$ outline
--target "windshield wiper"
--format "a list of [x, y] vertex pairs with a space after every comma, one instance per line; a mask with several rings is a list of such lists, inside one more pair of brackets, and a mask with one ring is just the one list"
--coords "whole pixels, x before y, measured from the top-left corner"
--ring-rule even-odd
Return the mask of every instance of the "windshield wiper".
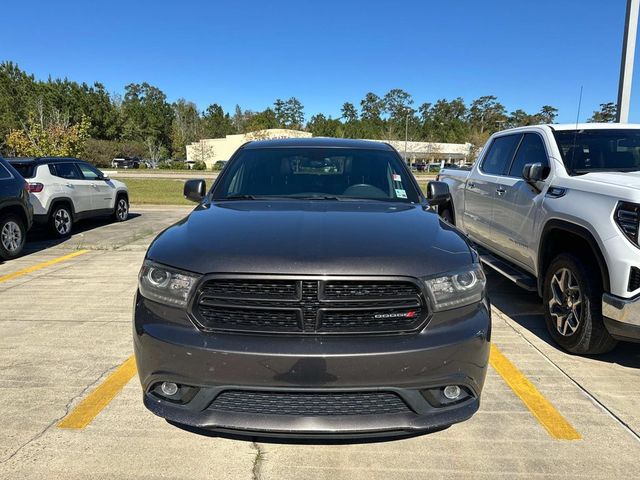
[[295, 196], [291, 196], [288, 198], [299, 200], [325, 200], [340, 201], [341, 199], [340, 197], [329, 195], [305, 195], [297, 196], [293, 195]]
[[214, 199], [215, 201], [228, 200], [254, 200], [257, 198], [253, 195], [245, 194], [239, 194], [237, 195], [232, 195], [225, 197], [218, 198]]

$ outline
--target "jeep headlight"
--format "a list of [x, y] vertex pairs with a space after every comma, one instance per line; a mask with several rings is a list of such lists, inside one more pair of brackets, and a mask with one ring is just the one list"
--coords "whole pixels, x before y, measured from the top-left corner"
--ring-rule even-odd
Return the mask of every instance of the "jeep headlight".
[[438, 275], [433, 277], [424, 278], [433, 306], [435, 311], [447, 310], [479, 302], [483, 299], [486, 282], [486, 278], [480, 264], [474, 264], [470, 268]]
[[151, 300], [168, 305], [182, 307], [186, 306], [187, 302], [192, 291], [201, 276], [193, 273], [183, 271], [147, 260], [145, 260], [139, 274], [139, 289], [142, 296]]

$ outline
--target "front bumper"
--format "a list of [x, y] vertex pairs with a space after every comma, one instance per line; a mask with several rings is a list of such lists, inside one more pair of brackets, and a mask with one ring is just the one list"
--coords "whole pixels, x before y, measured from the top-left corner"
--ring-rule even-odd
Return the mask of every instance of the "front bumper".
[[602, 312], [604, 319], [605, 326], [611, 335], [621, 340], [640, 342], [640, 295], [627, 299], [605, 293], [603, 295]]
[[[137, 295], [134, 316], [134, 344], [137, 364], [146, 407], [154, 413], [170, 421], [198, 428], [226, 431], [230, 430], [262, 435], [310, 436], [319, 435], [360, 436], [402, 434], [439, 429], [470, 418], [477, 410], [487, 368], [491, 327], [488, 301], [479, 305], [435, 314], [423, 331], [414, 334], [353, 336], [321, 336], [230, 334], [204, 334], [192, 324], [184, 311], [158, 304]], [[223, 392], [240, 390], [252, 392], [322, 394], [344, 393], [391, 392], [400, 397], [407, 407], [403, 413], [310, 416], [218, 411], [211, 403]], [[470, 394], [468, 398], [452, 405], [436, 406], [427, 401], [423, 391], [458, 384]], [[196, 393], [183, 405], [157, 396], [154, 390], [161, 381], [196, 387]]]

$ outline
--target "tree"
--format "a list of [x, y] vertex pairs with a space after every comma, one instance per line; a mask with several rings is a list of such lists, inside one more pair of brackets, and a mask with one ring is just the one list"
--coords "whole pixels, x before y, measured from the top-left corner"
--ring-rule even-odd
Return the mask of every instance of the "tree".
[[203, 134], [205, 138], [221, 138], [236, 131], [236, 127], [234, 125], [234, 121], [229, 114], [224, 112], [223, 108], [219, 105], [214, 103], [215, 104], [210, 105], [204, 113], [202, 118]]
[[496, 131], [500, 128], [501, 123], [507, 120], [506, 115], [506, 111], [503, 105], [497, 101], [497, 97], [491, 95], [483, 96], [473, 101], [469, 109], [468, 120], [471, 127], [479, 131], [479, 133], [484, 133], [485, 129], [492, 133]]
[[307, 130], [311, 132], [313, 136], [332, 137], [342, 137], [342, 123], [337, 119], [327, 118], [323, 113], [312, 116], [307, 126]]
[[181, 98], [172, 104], [173, 114], [173, 118], [171, 130], [171, 148], [173, 153], [172, 157], [182, 159], [186, 158], [186, 145], [199, 139], [201, 127], [201, 121], [199, 113], [196, 106], [193, 102], [189, 102]]
[[304, 122], [304, 116], [302, 103], [296, 97], [292, 97], [285, 101], [278, 99], [274, 102], [274, 107], [273, 111], [276, 119], [277, 126], [276, 128], [301, 129]]
[[140, 140], [147, 142], [150, 137], [154, 144], [162, 145], [167, 150], [170, 146], [170, 135], [173, 116], [173, 110], [166, 100], [166, 95], [158, 88], [145, 82], [141, 84], [130, 84], [125, 87], [125, 95], [122, 103], [123, 135], [125, 139]]
[[610, 123], [615, 122], [617, 118], [617, 106], [612, 102], [607, 102], [609, 103], [600, 104], [600, 111], [594, 111], [591, 117], [586, 122]]
[[551, 124], [554, 123], [556, 117], [558, 113], [558, 109], [554, 107], [548, 105], [544, 105], [541, 110], [537, 115], [541, 123]]
[[365, 96], [365, 98], [360, 102], [361, 108], [361, 119], [366, 121], [370, 121], [376, 123], [381, 123], [381, 115], [383, 111], [384, 107], [384, 103], [382, 99], [377, 95], [369, 91]]
[[278, 128], [279, 126], [275, 113], [272, 109], [268, 108], [266, 110], [257, 113], [249, 112], [245, 112], [248, 116], [245, 127], [245, 133], [268, 129]]
[[84, 155], [86, 141], [89, 136], [90, 124], [89, 120], [85, 116], [79, 123], [70, 124], [65, 117], [58, 117], [41, 123], [34, 115], [30, 115], [28, 120], [22, 129], [15, 129], [10, 131], [6, 138], [6, 146], [17, 156], [37, 157], [42, 156], [61, 156], [78, 157]]

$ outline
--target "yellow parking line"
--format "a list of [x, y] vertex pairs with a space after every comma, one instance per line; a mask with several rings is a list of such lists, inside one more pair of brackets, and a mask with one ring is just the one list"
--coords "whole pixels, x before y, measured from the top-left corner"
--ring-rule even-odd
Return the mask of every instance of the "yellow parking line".
[[111, 401], [124, 387], [131, 379], [135, 375], [137, 370], [134, 356], [132, 355], [125, 361], [67, 415], [56, 425], [60, 428], [69, 429], [82, 429], [89, 425], [92, 421]]
[[573, 427], [521, 372], [517, 367], [510, 362], [493, 343], [491, 347], [490, 364], [500, 375], [507, 384], [522, 401], [525, 405], [553, 438], [564, 440], [578, 440], [582, 438], [581, 436]]
[[79, 250], [67, 255], [55, 258], [51, 260], [34, 265], [26, 268], [0, 277], [0, 283], [16, 278], [21, 276], [41, 269], [50, 266], [57, 264], [89, 252], [89, 250]]

